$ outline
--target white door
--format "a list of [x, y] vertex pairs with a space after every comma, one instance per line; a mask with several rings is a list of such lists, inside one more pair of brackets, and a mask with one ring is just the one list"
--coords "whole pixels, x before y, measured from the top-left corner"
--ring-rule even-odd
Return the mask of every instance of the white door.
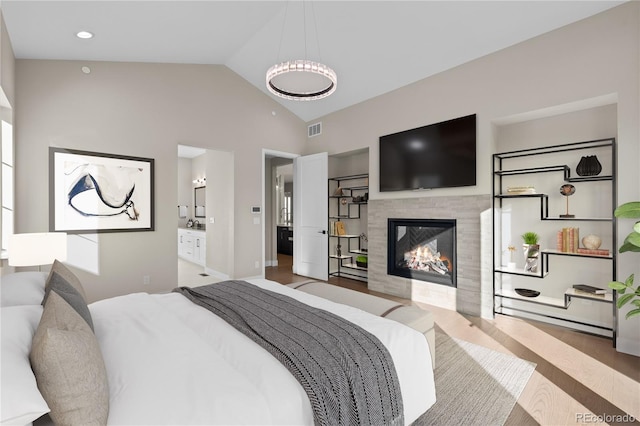
[[294, 233], [294, 242], [293, 273], [321, 280], [328, 280], [328, 235], [327, 231], [328, 215], [328, 156], [326, 152], [307, 156], [298, 157], [294, 158]]

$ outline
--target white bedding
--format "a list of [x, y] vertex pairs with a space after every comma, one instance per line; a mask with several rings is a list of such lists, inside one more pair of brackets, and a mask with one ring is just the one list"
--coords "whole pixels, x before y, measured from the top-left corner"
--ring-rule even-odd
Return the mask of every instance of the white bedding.
[[[273, 356], [209, 311], [192, 303], [180, 294], [149, 295], [144, 292], [91, 303], [90, 309], [107, 370], [110, 389], [109, 424], [313, 424], [313, 414], [306, 393], [292, 375]], [[288, 295], [308, 304], [330, 311], [347, 319], [371, 332], [386, 346], [393, 358], [402, 391], [406, 424], [411, 423], [435, 402], [435, 389], [429, 349], [423, 334], [396, 322], [382, 318], [262, 279], [253, 279], [248, 282], [266, 289]]]

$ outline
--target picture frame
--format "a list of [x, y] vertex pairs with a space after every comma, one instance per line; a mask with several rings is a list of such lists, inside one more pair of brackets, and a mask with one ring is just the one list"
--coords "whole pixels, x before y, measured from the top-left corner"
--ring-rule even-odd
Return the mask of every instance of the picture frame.
[[53, 147], [49, 147], [49, 228], [52, 233], [58, 231], [75, 234], [90, 233], [148, 231], [154, 231], [154, 159], [93, 152]]

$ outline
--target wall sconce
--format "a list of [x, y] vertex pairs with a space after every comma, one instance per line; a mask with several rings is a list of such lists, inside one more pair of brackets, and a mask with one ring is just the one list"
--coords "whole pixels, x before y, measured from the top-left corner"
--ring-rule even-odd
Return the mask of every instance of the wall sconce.
[[194, 184], [205, 185], [206, 183], [206, 177], [202, 177], [204, 178], [199, 178], [192, 181]]

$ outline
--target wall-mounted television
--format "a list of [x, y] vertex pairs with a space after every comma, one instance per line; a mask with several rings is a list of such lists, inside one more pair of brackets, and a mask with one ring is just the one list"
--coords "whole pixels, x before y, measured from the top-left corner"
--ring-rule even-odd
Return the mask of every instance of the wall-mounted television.
[[379, 192], [470, 186], [476, 185], [476, 114], [379, 137]]

